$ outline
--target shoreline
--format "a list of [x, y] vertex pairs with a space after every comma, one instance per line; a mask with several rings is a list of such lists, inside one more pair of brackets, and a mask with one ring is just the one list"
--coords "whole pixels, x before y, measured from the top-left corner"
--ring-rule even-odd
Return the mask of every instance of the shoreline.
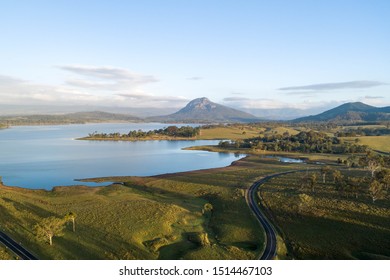
[[[18, 186], [10, 186], [3, 183], [5, 182], [0, 181], [0, 188], [11, 189], [18, 189], [24, 191], [38, 191], [47, 193], [59, 191], [66, 189], [98, 189], [108, 187], [115, 184], [123, 184], [122, 179], [137, 178], [166, 178], [178, 175], [179, 174], [184, 174], [194, 172], [200, 172], [202, 173], [217, 169], [222, 169], [237, 165], [239, 161], [240, 161], [254, 155], [246, 155], [241, 158], [233, 161], [229, 165], [218, 167], [206, 168], [202, 169], [198, 169], [168, 173], [164, 173], [153, 175], [138, 176], [136, 175], [111, 176], [86, 178], [78, 179], [74, 179], [75, 181], [80, 182], [80, 184], [72, 185], [68, 185], [52, 186], [51, 189], [39, 188], [29, 188]], [[83, 185], [82, 182], [89, 183], [93, 183], [100, 184], [107, 183], [107, 185], [101, 186], [93, 186]]]
[[91, 141], [112, 141], [116, 142], [121, 141], [128, 142], [147, 141], [188, 141], [205, 140], [209, 140], [207, 139], [202, 139], [183, 137], [163, 137], [153, 138], [155, 137], [135, 138], [128, 137], [122, 138], [98, 138], [83, 137], [79, 138], [75, 138], [74, 140]]
[[[152, 175], [139, 176], [135, 175], [111, 176], [85, 178], [73, 179], [81, 184], [69, 185], [62, 185], [52, 186], [51, 189], [39, 188], [29, 188], [18, 186], [13, 186], [5, 185], [4, 182], [0, 182], [0, 187], [11, 188], [15, 188], [23, 190], [35, 191], [52, 192], [70, 188], [79, 189], [91, 188], [95, 189], [104, 188], [116, 184], [123, 184], [122, 180], [132, 178], [165, 178], [175, 176], [181, 174], [186, 174], [194, 172], [198, 172], [202, 173], [217, 169], [223, 169], [235, 166], [240, 165], [240, 162], [251, 157], [270, 158], [285, 157], [302, 160], [309, 164], [318, 164], [319, 160], [320, 160], [325, 164], [336, 164], [330, 161], [334, 155], [330, 154], [321, 154], [321, 159], [311, 159], [309, 156], [314, 154], [307, 155], [295, 153], [264, 151], [260, 152], [256, 151], [233, 149], [235, 150], [224, 150], [216, 146], [192, 146], [181, 149], [186, 150], [193, 150], [213, 152], [235, 154], [243, 155], [243, 157], [233, 161], [228, 165], [217, 167], [190, 170], [167, 173], [163, 173]], [[91, 186], [82, 184], [83, 182], [100, 184], [107, 183], [107, 185]], [[170, 141], [168, 140], [160, 140], [163, 141]]]

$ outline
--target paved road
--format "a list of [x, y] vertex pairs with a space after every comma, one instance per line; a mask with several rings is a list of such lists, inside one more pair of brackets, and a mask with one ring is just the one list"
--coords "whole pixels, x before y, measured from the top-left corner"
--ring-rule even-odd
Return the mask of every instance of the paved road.
[[8, 248], [14, 253], [22, 259], [25, 260], [37, 260], [37, 258], [26, 249], [19, 244], [10, 237], [4, 233], [0, 231], [0, 243], [4, 244], [7, 248]]
[[273, 259], [276, 255], [276, 233], [272, 225], [256, 203], [256, 194], [258, 187], [267, 181], [272, 178], [291, 173], [300, 172], [306, 172], [306, 170], [292, 170], [294, 171], [289, 171], [275, 174], [267, 176], [257, 181], [247, 190], [246, 195], [246, 200], [248, 205], [264, 229], [266, 237], [265, 244], [265, 248], [262, 254], [258, 259], [265, 260], [269, 260]]

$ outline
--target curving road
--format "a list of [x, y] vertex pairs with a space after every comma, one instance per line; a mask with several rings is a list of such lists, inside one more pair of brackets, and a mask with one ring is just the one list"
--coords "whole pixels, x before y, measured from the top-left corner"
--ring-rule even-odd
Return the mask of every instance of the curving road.
[[4, 233], [0, 231], [0, 243], [4, 244], [9, 249], [20, 258], [24, 260], [37, 260], [37, 258], [26, 249], [19, 244], [10, 237]]
[[246, 200], [248, 205], [257, 219], [260, 223], [264, 230], [266, 238], [265, 241], [265, 247], [263, 252], [258, 259], [263, 260], [269, 260], [273, 259], [276, 255], [276, 244], [277, 246], [276, 237], [276, 233], [272, 225], [256, 203], [256, 195], [258, 187], [270, 179], [276, 177], [291, 173], [300, 172], [306, 172], [306, 170], [292, 170], [294, 171], [289, 171], [275, 174], [267, 176], [255, 182], [246, 192]]

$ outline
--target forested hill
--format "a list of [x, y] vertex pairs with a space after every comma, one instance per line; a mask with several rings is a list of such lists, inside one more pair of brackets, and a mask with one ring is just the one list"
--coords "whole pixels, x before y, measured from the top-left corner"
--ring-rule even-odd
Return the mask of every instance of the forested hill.
[[323, 121], [346, 122], [365, 122], [386, 121], [390, 121], [390, 106], [384, 107], [376, 107], [365, 104], [361, 102], [356, 102], [352, 103], [346, 103], [335, 108], [329, 110], [317, 115], [309, 116], [300, 118], [293, 120], [296, 122], [310, 122]]

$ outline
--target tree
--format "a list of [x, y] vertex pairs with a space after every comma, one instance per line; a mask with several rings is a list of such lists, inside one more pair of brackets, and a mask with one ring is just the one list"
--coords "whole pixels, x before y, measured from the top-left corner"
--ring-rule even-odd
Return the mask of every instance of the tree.
[[72, 212], [70, 212], [64, 216], [66, 217], [64, 218], [66, 222], [68, 221], [72, 221], [73, 231], [74, 233], [75, 231], [75, 222], [76, 214]]
[[361, 181], [359, 178], [352, 177], [348, 177], [347, 184], [348, 187], [350, 192], [353, 194], [354, 194], [356, 199], [358, 198], [359, 189], [359, 185]]
[[375, 173], [381, 166], [379, 162], [374, 159], [370, 159], [367, 164], [367, 168], [371, 173], [372, 178], [374, 177]]
[[317, 176], [314, 172], [309, 178], [310, 188], [311, 186], [312, 192], [314, 192], [315, 185], [317, 181]]
[[339, 170], [334, 170], [333, 172], [333, 176], [336, 190], [338, 191], [341, 196], [344, 191], [346, 186], [346, 181], [345, 183], [344, 177]]
[[333, 171], [333, 175], [334, 183], [338, 184], [336, 183], [340, 182], [343, 178], [343, 176], [339, 170], [335, 170]]
[[35, 230], [38, 238], [41, 239], [48, 239], [49, 243], [49, 245], [50, 245], [54, 244], [52, 240], [54, 236], [61, 236], [63, 235], [64, 225], [64, 220], [56, 217], [50, 217], [43, 219], [40, 223], [35, 225]]
[[365, 157], [363, 157], [359, 160], [359, 164], [362, 166], [365, 166], [371, 173], [371, 177], [374, 178], [375, 172], [381, 168], [383, 162], [383, 158], [376, 156], [369, 152]]
[[321, 169], [322, 179], [323, 179], [323, 183], [326, 183], [326, 174], [327, 174], [331, 171], [331, 167], [327, 166], [323, 166]]
[[390, 169], [385, 169], [385, 168], [375, 173], [375, 179], [382, 183], [384, 186], [384, 187], [386, 190], [389, 189], [390, 183]]
[[370, 183], [369, 188], [369, 192], [372, 199], [372, 202], [375, 203], [375, 201], [379, 199], [383, 199], [385, 194], [384, 192], [384, 188], [383, 184], [376, 180], [374, 180]]

